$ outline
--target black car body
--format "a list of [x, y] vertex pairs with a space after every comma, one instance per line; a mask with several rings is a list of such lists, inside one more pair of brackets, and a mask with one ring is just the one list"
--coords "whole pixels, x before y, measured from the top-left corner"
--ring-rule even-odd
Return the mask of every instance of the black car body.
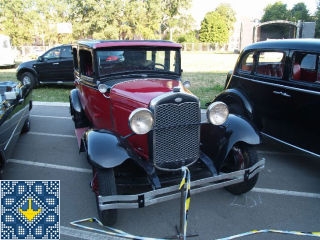
[[31, 86], [35, 87], [41, 84], [73, 84], [74, 79], [73, 70], [73, 61], [72, 54], [71, 45], [60, 45], [49, 50], [42, 55], [37, 58], [39, 59], [21, 63], [18, 67], [16, 73], [19, 80], [24, 83], [31, 84]]
[[245, 47], [240, 55], [233, 71], [228, 74], [225, 90], [220, 95], [216, 97], [215, 101], [224, 101], [228, 105], [230, 112], [239, 115], [251, 121], [264, 136], [320, 157], [320, 144], [319, 140], [320, 132], [320, 115], [319, 111], [320, 103], [320, 40], [314, 39], [289, 39], [287, 40], [278, 40], [259, 42]]
[[32, 90], [30, 86], [24, 85], [18, 82], [12, 81], [7, 81], [5, 82], [0, 82], [0, 124], [0, 177], [7, 159], [9, 158], [20, 135], [23, 132], [27, 132], [30, 127], [29, 117], [29, 113], [32, 108], [31, 92]]

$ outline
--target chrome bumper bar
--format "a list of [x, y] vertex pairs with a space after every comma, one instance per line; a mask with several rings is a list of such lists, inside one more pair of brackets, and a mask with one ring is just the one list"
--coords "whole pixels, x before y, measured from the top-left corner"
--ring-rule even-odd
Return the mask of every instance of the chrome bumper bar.
[[[150, 191], [133, 195], [122, 195], [102, 196], [98, 196], [99, 202], [99, 206], [100, 210], [115, 209], [119, 209], [140, 208], [178, 198], [182, 195], [179, 189], [179, 185], [171, 186]], [[201, 193], [202, 192], [220, 188], [242, 182], [251, 178], [263, 170], [266, 161], [262, 159], [250, 168], [245, 169], [229, 173], [225, 173], [215, 176], [197, 180], [191, 182], [191, 194]]]

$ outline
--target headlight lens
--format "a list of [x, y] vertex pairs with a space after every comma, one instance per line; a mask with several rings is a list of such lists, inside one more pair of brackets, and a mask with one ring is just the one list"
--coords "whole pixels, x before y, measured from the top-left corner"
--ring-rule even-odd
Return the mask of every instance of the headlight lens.
[[215, 125], [221, 125], [227, 120], [229, 113], [229, 111], [227, 106], [225, 103], [217, 101], [211, 104], [210, 105], [207, 110], [207, 117], [210, 123], [211, 123]]
[[108, 86], [104, 84], [99, 84], [98, 87], [99, 92], [103, 94], [107, 92], [108, 90]]
[[129, 117], [129, 125], [132, 131], [137, 134], [145, 134], [149, 132], [152, 129], [153, 125], [153, 116], [150, 110], [149, 110], [145, 108], [138, 108], [131, 113]]

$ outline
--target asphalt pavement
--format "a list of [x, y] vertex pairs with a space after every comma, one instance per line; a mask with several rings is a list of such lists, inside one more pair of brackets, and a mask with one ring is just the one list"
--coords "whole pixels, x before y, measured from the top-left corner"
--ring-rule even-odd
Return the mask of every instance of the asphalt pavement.
[[[211, 240], [212, 239], [309, 239], [315, 236], [305, 236], [306, 234], [315, 235], [320, 231], [320, 159], [293, 150], [267, 141], [258, 150], [259, 157], [266, 160], [265, 169], [261, 172], [256, 187], [248, 193], [238, 196], [233, 195], [222, 189], [215, 190], [191, 196], [190, 210], [188, 216], [187, 239]], [[90, 166], [87, 162], [84, 153], [79, 153], [72, 120], [70, 116], [68, 104], [35, 102], [31, 114], [31, 131], [20, 136], [14, 153], [9, 160], [4, 173], [4, 180], [60, 180], [60, 235], [62, 240], [85, 239], [125, 239], [109, 235], [110, 229], [100, 227], [96, 222], [81, 222], [82, 228], [71, 224], [85, 219], [96, 218], [97, 214], [94, 195], [89, 185], [92, 175]], [[139, 209], [133, 209], [119, 210], [118, 221], [114, 228], [136, 236], [155, 238], [170, 238], [177, 239], [177, 227], [180, 221], [180, 200], [178, 199]]]

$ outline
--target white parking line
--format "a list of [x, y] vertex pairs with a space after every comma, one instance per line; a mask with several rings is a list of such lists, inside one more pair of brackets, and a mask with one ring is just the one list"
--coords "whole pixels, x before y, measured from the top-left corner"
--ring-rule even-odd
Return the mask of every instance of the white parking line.
[[274, 189], [264, 188], [253, 188], [251, 191], [255, 192], [271, 194], [281, 195], [290, 196], [298, 197], [315, 198], [320, 199], [320, 194], [316, 193], [302, 192], [295, 191], [283, 190]]
[[76, 136], [74, 135], [57, 134], [48, 133], [36, 132], [35, 132], [29, 132], [26, 134], [31, 135], [47, 136], [58, 137], [72, 138], [76, 138]]
[[92, 172], [92, 170], [84, 168], [73, 167], [62, 165], [51, 164], [38, 162], [29, 161], [16, 159], [8, 159], [8, 163], [14, 163], [18, 164], [29, 165], [39, 167], [51, 168], [55, 169], [71, 171], [75, 172], [90, 173]]
[[105, 240], [106, 239], [114, 240], [123, 239], [123, 238], [114, 237], [109, 235], [103, 234], [95, 233], [91, 231], [87, 231], [83, 230], [70, 228], [71, 227], [60, 226], [60, 234], [66, 236], [72, 237], [76, 239], [81, 239], [90, 240], [94, 239], [97, 240], [101, 239]]
[[44, 102], [36, 101], [32, 101], [33, 106], [34, 105], [47, 106], [63, 106], [67, 107], [70, 106], [69, 102]]
[[63, 119], [73, 119], [71, 117], [67, 117], [55, 116], [41, 115], [34, 115], [32, 114], [29, 116], [33, 117], [44, 118], [48, 118]]

